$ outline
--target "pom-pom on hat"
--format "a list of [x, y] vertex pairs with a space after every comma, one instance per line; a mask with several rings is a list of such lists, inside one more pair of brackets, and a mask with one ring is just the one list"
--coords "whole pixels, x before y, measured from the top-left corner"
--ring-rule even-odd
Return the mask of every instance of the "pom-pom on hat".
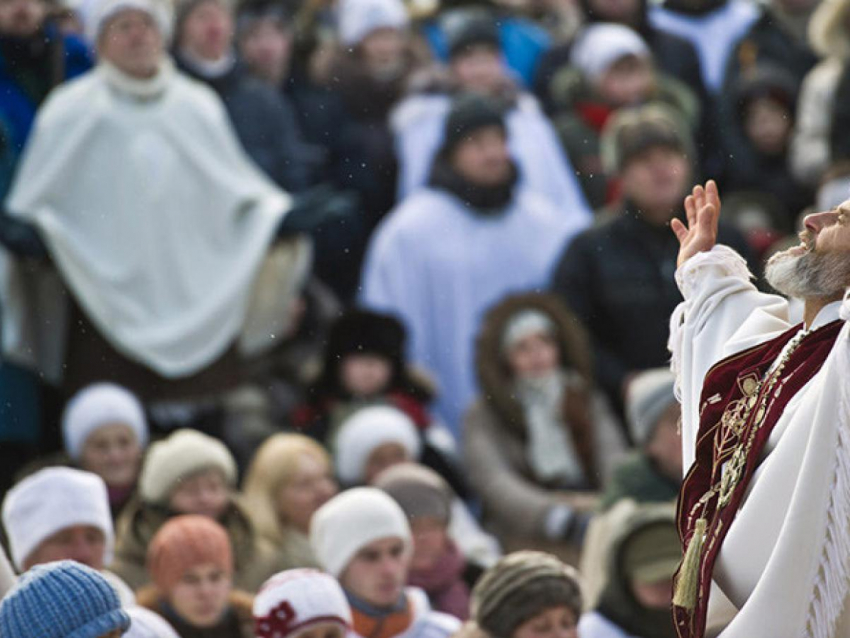
[[149, 544], [147, 558], [148, 570], [155, 585], [164, 593], [168, 593], [189, 569], [198, 565], [213, 564], [219, 567], [226, 573], [232, 575], [233, 571], [233, 555], [230, 540], [226, 531], [221, 525], [209, 517], [197, 515], [183, 515], [172, 518], [161, 527]]
[[60, 561], [34, 567], [24, 574], [16, 585], [0, 603], [0, 636], [12, 638], [98, 638], [117, 630], [123, 633], [130, 624], [130, 617], [122, 610], [117, 592], [97, 571], [73, 561]]
[[338, 477], [344, 484], [352, 485], [364, 482], [364, 474], [369, 457], [379, 446], [389, 443], [397, 443], [406, 450], [412, 460], [418, 460], [421, 452], [421, 439], [415, 424], [405, 413], [395, 407], [378, 405], [363, 408], [357, 411], [340, 425], [334, 444], [334, 461]]
[[345, 46], [350, 47], [356, 46], [373, 32], [382, 28], [406, 29], [409, 20], [406, 8], [401, 0], [340, 0], [338, 14], [339, 41]]
[[2, 517], [9, 541], [12, 559], [18, 570], [23, 570], [26, 560], [41, 543], [54, 534], [66, 528], [77, 526], [91, 526], [101, 530], [105, 539], [104, 564], [111, 562], [114, 540], [114, 533], [106, 485], [100, 477], [90, 472], [64, 467], [50, 467], [42, 470], [22, 480], [7, 493], [3, 503]]
[[344, 592], [336, 579], [329, 575], [314, 569], [294, 569], [278, 573], [265, 582], [254, 599], [253, 612], [255, 624], [254, 632], [257, 638], [286, 638], [312, 625], [320, 623], [335, 623], [347, 629], [351, 627], [352, 617], [350, 608]]
[[310, 526], [310, 544], [320, 564], [334, 577], [339, 578], [357, 552], [370, 543], [387, 538], [400, 538], [404, 543], [408, 554], [412, 547], [412, 537], [407, 519], [402, 509], [389, 495], [378, 489], [370, 487], [348, 489], [326, 503], [315, 513]]
[[139, 492], [142, 499], [148, 503], [165, 505], [179, 481], [206, 469], [219, 469], [229, 484], [234, 485], [236, 481], [236, 463], [231, 453], [221, 441], [195, 430], [187, 429], [180, 429], [171, 434], [168, 438], [154, 443], [149, 448], [139, 479]]
[[85, 442], [92, 433], [103, 426], [116, 423], [127, 425], [132, 429], [141, 447], [146, 447], [149, 435], [148, 426], [142, 406], [138, 399], [126, 389], [118, 385], [110, 383], [95, 383], [81, 390], [68, 402], [62, 416], [62, 426], [65, 449], [69, 456], [76, 461], [80, 459]]

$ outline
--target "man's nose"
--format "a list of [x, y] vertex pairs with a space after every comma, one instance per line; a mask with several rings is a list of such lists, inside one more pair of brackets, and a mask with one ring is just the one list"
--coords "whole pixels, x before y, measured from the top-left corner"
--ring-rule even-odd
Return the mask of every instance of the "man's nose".
[[810, 214], [805, 217], [803, 221], [804, 227], [808, 230], [816, 234], [826, 227], [835, 223], [837, 219], [838, 215], [837, 211], [833, 210], [824, 212]]

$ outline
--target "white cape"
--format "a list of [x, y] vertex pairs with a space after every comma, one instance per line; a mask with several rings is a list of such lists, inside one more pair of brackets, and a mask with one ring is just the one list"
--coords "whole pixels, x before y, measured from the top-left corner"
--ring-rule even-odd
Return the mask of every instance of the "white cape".
[[[5, 208], [10, 214], [37, 225], [63, 280], [95, 326], [119, 352], [168, 378], [192, 375], [219, 357], [235, 340], [243, 326], [254, 279], [281, 219], [290, 207], [290, 198], [260, 173], [239, 146], [220, 100], [208, 89], [176, 72], [167, 61], [156, 78], [147, 82], [134, 81], [105, 64], [54, 91], [40, 111]], [[13, 360], [37, 368], [54, 378], [63, 355], [39, 339], [64, 338], [55, 287], [41, 275], [27, 283], [27, 268], [6, 255], [0, 256], [0, 289], [3, 311], [3, 350]]]
[[[850, 295], [841, 303], [831, 304], [819, 312], [812, 329], [840, 317], [845, 322], [832, 350], [819, 373], [793, 397], [769, 438], [765, 454], [721, 549], [714, 571], [714, 583], [738, 611], [721, 632], [721, 638], [785, 637], [842, 638], [850, 635], [850, 611], [847, 600], [850, 593], [850, 382]], [[744, 260], [727, 247], [717, 246], [711, 251], [694, 256], [676, 274], [685, 300], [671, 318], [671, 347], [682, 404], [682, 432], [685, 469], [693, 462], [703, 380], [709, 367], [724, 357], [773, 338], [789, 328], [788, 303], [781, 297], [759, 293], [750, 281]], [[712, 594], [709, 606], [709, 622], [723, 597]]]

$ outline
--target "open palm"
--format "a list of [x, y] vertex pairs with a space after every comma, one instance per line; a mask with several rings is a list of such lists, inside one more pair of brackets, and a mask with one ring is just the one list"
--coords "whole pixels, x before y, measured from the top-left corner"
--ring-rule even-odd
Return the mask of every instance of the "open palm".
[[685, 207], [687, 222], [687, 226], [677, 219], [672, 220], [671, 227], [681, 245], [676, 266], [680, 266], [686, 261], [697, 253], [711, 250], [716, 242], [721, 205], [717, 185], [713, 180], [709, 180], [704, 187], [700, 185], [695, 186], [691, 194], [685, 198]]

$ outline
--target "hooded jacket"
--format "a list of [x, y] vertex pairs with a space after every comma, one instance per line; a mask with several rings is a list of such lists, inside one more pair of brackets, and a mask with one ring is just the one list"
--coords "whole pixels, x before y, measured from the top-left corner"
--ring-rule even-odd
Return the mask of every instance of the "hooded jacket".
[[565, 392], [563, 419], [586, 480], [584, 488], [603, 484], [624, 444], [617, 425], [604, 402], [592, 387], [592, 366], [587, 339], [577, 319], [551, 297], [538, 294], [525, 294], [511, 297], [494, 307], [487, 315], [478, 338], [476, 362], [481, 394], [466, 416], [464, 434], [464, 455], [471, 483], [483, 500], [485, 520], [509, 547], [513, 540], [545, 537], [546, 517], [553, 506], [570, 502], [579, 508], [592, 503], [592, 497], [537, 482], [527, 458], [528, 427], [522, 406], [515, 396], [512, 379], [502, 357], [502, 338], [507, 322], [519, 311], [532, 308], [546, 314], [556, 325], [563, 366], [574, 372], [573, 381]]

